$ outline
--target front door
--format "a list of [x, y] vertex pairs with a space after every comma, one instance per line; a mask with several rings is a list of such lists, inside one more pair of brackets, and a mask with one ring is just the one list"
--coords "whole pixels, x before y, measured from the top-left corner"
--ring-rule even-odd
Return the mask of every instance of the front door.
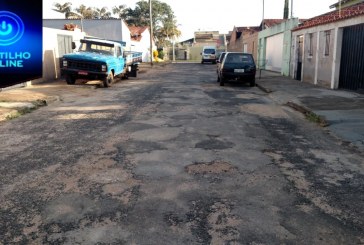
[[298, 37], [298, 42], [296, 48], [297, 46], [297, 66], [295, 79], [301, 81], [302, 77], [302, 69], [303, 51], [303, 35], [302, 35]]

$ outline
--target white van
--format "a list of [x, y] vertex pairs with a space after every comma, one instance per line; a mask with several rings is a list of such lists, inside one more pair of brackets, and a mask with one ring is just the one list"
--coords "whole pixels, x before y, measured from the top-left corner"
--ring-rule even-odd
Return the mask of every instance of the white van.
[[213, 62], [211, 63], [216, 64], [216, 47], [212, 46], [204, 46], [201, 54], [202, 56], [201, 64], [203, 64], [205, 62]]

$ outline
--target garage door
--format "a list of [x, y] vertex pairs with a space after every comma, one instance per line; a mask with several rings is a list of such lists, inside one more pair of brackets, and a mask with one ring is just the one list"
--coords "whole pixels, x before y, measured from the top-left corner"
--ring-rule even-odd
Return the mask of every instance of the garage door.
[[282, 34], [278, 34], [267, 38], [266, 51], [266, 69], [269, 70], [274, 71], [281, 72], [282, 64], [283, 43], [283, 36], [284, 38], [283, 32]]
[[353, 90], [364, 89], [364, 32], [364, 24], [359, 24], [361, 25], [357, 25], [344, 28], [343, 36], [342, 51], [339, 84], [340, 88]]

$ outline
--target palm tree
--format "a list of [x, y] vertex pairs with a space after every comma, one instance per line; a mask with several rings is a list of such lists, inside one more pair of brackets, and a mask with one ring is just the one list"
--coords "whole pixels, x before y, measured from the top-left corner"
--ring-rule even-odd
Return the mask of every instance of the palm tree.
[[98, 8], [94, 9], [94, 17], [98, 19], [107, 19], [111, 17], [111, 12], [108, 11], [107, 7], [104, 7], [100, 9]]
[[94, 10], [90, 7], [86, 7], [86, 6], [82, 4], [77, 8], [75, 9], [77, 13], [79, 13], [83, 18], [84, 19], [93, 19], [94, 15]]
[[60, 13], [64, 13], [65, 14], [65, 18], [69, 18], [69, 17], [71, 14], [71, 7], [72, 3], [68, 2], [67, 2], [63, 4], [58, 3], [54, 3], [53, 7], [54, 6], [55, 8], [51, 9], [53, 10]]

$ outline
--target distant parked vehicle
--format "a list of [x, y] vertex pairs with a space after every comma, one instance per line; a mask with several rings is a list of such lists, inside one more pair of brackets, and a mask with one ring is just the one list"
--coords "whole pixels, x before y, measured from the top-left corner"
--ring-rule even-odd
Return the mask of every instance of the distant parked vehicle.
[[224, 86], [225, 83], [236, 82], [249, 82], [251, 87], [255, 86], [255, 81], [256, 67], [253, 56], [251, 54], [238, 52], [227, 52], [224, 57], [221, 64], [218, 68], [218, 75], [217, 80], [220, 84], [220, 86]]
[[202, 54], [201, 52], [202, 57], [201, 64], [205, 63], [206, 62], [213, 62], [211, 63], [216, 64], [216, 56], [217, 50], [216, 52], [216, 47], [212, 46], [204, 46], [203, 49]]

